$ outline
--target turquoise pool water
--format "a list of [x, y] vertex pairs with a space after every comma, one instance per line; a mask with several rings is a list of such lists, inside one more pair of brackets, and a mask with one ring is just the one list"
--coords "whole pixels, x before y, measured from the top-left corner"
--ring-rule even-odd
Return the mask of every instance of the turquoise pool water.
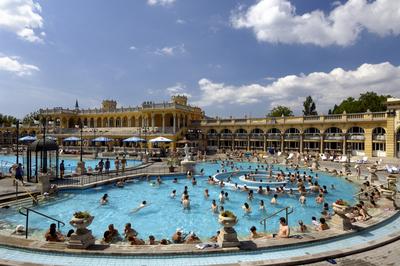
[[[75, 211], [86, 210], [96, 217], [90, 227], [96, 237], [101, 238], [109, 223], [113, 223], [121, 232], [125, 223], [130, 222], [139, 233], [140, 237], [146, 239], [151, 234], [158, 238], [170, 238], [178, 226], [187, 232], [193, 231], [202, 238], [205, 239], [215, 234], [220, 227], [217, 221], [218, 215], [211, 212], [211, 202], [214, 198], [219, 206], [218, 196], [221, 190], [220, 186], [210, 185], [206, 182], [208, 175], [215, 174], [217, 170], [222, 168], [219, 164], [201, 163], [196, 166], [197, 171], [204, 169], [204, 176], [196, 175], [197, 185], [193, 186], [188, 178], [180, 176], [177, 184], [172, 182], [173, 176], [163, 178], [164, 182], [160, 185], [154, 185], [154, 178], [150, 183], [144, 180], [127, 183], [123, 189], [111, 185], [99, 187], [82, 191], [68, 191], [60, 193], [60, 197], [56, 200], [45, 203], [35, 208], [44, 213], [65, 222], [68, 225], [61, 229], [65, 234], [70, 228], [68, 222]], [[233, 211], [239, 218], [239, 222], [235, 228], [241, 237], [248, 235], [250, 227], [254, 225], [261, 231], [260, 219], [286, 206], [294, 206], [294, 213], [290, 216], [289, 225], [294, 227], [299, 219], [310, 224], [312, 216], [320, 217], [322, 206], [315, 202], [315, 194], [307, 196], [307, 206], [301, 206], [298, 201], [298, 196], [290, 196], [286, 195], [278, 197], [278, 204], [274, 206], [270, 204], [272, 195], [260, 195], [255, 193], [255, 197], [251, 202], [247, 198], [247, 193], [235, 191], [227, 187], [221, 189], [229, 193], [229, 200], [223, 204], [225, 209]], [[358, 190], [354, 185], [340, 178], [319, 173], [319, 184], [327, 185], [329, 193], [325, 195], [326, 202], [331, 203], [339, 198], [352, 202], [352, 195]], [[24, 224], [25, 217], [10, 209], [1, 211], [1, 218], [13, 224]], [[45, 230], [51, 223], [33, 214], [30, 217], [30, 227]], [[185, 186], [187, 185], [191, 201], [191, 210], [183, 210], [180, 202], [180, 198]], [[278, 225], [277, 218], [268, 222], [267, 231], [275, 231]], [[249, 215], [245, 215], [241, 207], [247, 201], [254, 211]], [[136, 213], [132, 213], [132, 209], [136, 208], [145, 199], [150, 205]], [[109, 196], [109, 205], [100, 205], [99, 200], [106, 192]], [[267, 211], [263, 212], [259, 210], [258, 205], [261, 198], [265, 203]], [[249, 166], [256, 167], [256, 164], [246, 163], [238, 163], [237, 165], [245, 167]], [[177, 191], [177, 197], [173, 199], [169, 196], [173, 189]], [[203, 193], [205, 189], [209, 190], [210, 197], [206, 200]], [[334, 190], [329, 190], [332, 184], [337, 188]]]
[[[0, 172], [4, 173], [8, 173], [9, 169], [16, 161], [16, 156], [14, 155], [0, 155]], [[65, 169], [66, 173], [70, 173], [75, 171], [76, 166], [79, 161], [79, 159], [68, 158], [60, 157], [59, 161], [64, 160]], [[86, 167], [91, 167], [94, 169], [100, 160], [98, 159], [84, 159]], [[127, 160], [127, 167], [132, 167], [141, 164], [141, 162], [137, 160]], [[25, 163], [26, 158], [23, 156], [19, 156], [19, 162], [26, 166], [26, 161]], [[114, 162], [115, 158], [110, 158], [111, 165], [111, 169], [115, 169], [114, 164]], [[54, 165], [55, 161], [54, 157], [52, 162]]]

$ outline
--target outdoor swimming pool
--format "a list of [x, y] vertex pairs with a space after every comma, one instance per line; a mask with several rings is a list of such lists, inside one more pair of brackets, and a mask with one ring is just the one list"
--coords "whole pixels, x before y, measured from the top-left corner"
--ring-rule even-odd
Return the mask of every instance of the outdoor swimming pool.
[[[90, 227], [97, 238], [101, 238], [109, 223], [113, 223], [121, 233], [125, 223], [130, 222], [134, 228], [138, 231], [141, 238], [147, 239], [150, 234], [154, 235], [157, 239], [164, 238], [170, 238], [178, 226], [186, 232], [193, 231], [203, 239], [210, 237], [220, 228], [217, 219], [218, 215], [211, 212], [211, 200], [216, 199], [219, 206], [218, 197], [221, 190], [219, 186], [207, 184], [208, 175], [215, 174], [217, 170], [222, 168], [219, 164], [201, 163], [196, 166], [197, 171], [204, 168], [205, 176], [195, 176], [198, 181], [197, 185], [193, 186], [188, 178], [180, 176], [177, 184], [172, 182], [173, 176], [163, 178], [164, 183], [160, 185], [153, 185], [155, 177], [153, 177], [153, 182], [137, 181], [127, 183], [123, 189], [110, 185], [79, 191], [70, 191], [60, 192], [60, 197], [56, 200], [45, 203], [35, 208], [39, 211], [63, 221], [67, 224], [62, 230], [65, 234], [70, 228], [68, 222], [75, 211], [88, 211], [96, 217]], [[229, 193], [229, 200], [224, 203], [225, 210], [231, 210], [238, 216], [239, 221], [235, 228], [241, 237], [247, 236], [250, 227], [254, 225], [261, 231], [260, 219], [286, 206], [294, 206], [294, 213], [290, 215], [289, 226], [295, 226], [300, 219], [309, 224], [312, 216], [320, 217], [322, 206], [315, 202], [315, 194], [307, 196], [307, 206], [301, 206], [298, 201], [298, 196], [281, 195], [278, 199], [278, 204], [273, 207], [270, 203], [272, 195], [259, 195], [255, 193], [254, 201], [247, 200], [247, 193], [233, 190], [226, 186], [223, 190]], [[319, 184], [327, 185], [329, 193], [325, 195], [325, 200], [330, 204], [340, 198], [354, 203], [353, 196], [357, 191], [357, 187], [341, 178], [319, 173]], [[24, 224], [25, 218], [14, 209], [1, 210], [1, 219], [13, 224]], [[43, 231], [49, 227], [50, 222], [45, 220], [38, 216], [30, 215], [30, 227]], [[183, 210], [180, 199], [184, 186], [188, 186], [191, 203], [191, 210]], [[277, 218], [269, 221], [267, 225], [267, 231], [274, 231], [278, 228]], [[145, 199], [150, 205], [136, 213], [132, 213], [132, 209], [136, 208]], [[106, 192], [109, 196], [109, 205], [99, 205], [100, 197]], [[245, 215], [241, 207], [247, 201], [253, 210], [250, 215]], [[258, 205], [261, 198], [266, 203], [267, 212], [259, 211]], [[248, 163], [236, 163], [238, 167], [247, 168], [251, 165], [254, 169], [258, 164]], [[169, 197], [172, 190], [177, 190], [177, 197], [173, 199]], [[210, 197], [205, 199], [203, 193], [205, 189], [209, 190]], [[329, 190], [331, 184], [335, 186], [336, 190]]]
[[[9, 169], [16, 161], [16, 156], [14, 155], [0, 155], [0, 172], [3, 173], [8, 173]], [[59, 161], [64, 160], [65, 170], [66, 174], [74, 172], [77, 164], [80, 160], [77, 158], [70, 158], [60, 157]], [[84, 158], [84, 160], [86, 167], [92, 167], [93, 170], [98, 163], [100, 159], [88, 159]], [[137, 160], [129, 160], [128, 158], [127, 163], [127, 167], [132, 167], [141, 164], [141, 162]], [[25, 167], [26, 165], [25, 160], [27, 159], [23, 156], [19, 156], [19, 160]], [[114, 159], [116, 158], [110, 158], [110, 161], [111, 169], [115, 169], [114, 164]], [[53, 158], [53, 162], [54, 164], [54, 160]]]

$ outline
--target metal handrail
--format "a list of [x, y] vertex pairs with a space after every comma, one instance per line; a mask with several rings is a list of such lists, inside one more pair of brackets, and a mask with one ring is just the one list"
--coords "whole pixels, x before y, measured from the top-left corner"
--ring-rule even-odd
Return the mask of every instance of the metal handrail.
[[[24, 207], [20, 207], [18, 210], [18, 212], [22, 215], [26, 216], [26, 217], [25, 236], [27, 240], [28, 236], [29, 218], [29, 212], [33, 212], [46, 218], [57, 222], [57, 227], [59, 231], [60, 229], [60, 224], [63, 226], [65, 226], [65, 223], [61, 221], [49, 216], [37, 211], [30, 208]], [[26, 211], [26, 213], [24, 213], [23, 214], [22, 209], [25, 209]]]
[[260, 221], [260, 224], [264, 225], [264, 231], [266, 231], [266, 221], [271, 218], [284, 211], [286, 212], [285, 214], [286, 218], [286, 222], [288, 225], [288, 219], [290, 214], [293, 213], [294, 209], [294, 208], [289, 206], [284, 208], [283, 208], [268, 216], [264, 218]]
[[368, 189], [364, 191], [360, 192], [357, 193], [352, 196], [355, 197], [359, 196], [360, 198], [360, 195], [370, 191], [376, 188], [372, 185], [370, 185], [372, 186]]

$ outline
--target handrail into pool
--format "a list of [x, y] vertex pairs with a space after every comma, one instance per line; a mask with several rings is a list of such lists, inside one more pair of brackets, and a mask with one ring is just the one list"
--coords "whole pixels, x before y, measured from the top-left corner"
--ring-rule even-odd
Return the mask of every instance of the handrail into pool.
[[[289, 215], [293, 213], [294, 209], [293, 207], [287, 206], [264, 218], [260, 221], [260, 224], [264, 225], [264, 231], [266, 231], [266, 220], [267, 220], [275, 216], [283, 211], [287, 212], [285, 214], [286, 218], [286, 222], [288, 225], [288, 221]], [[290, 209], [292, 210], [289, 210]]]
[[[29, 212], [33, 212], [46, 218], [57, 222], [57, 227], [59, 231], [60, 229], [60, 224], [62, 224], [62, 226], [65, 226], [65, 223], [61, 221], [49, 216], [37, 211], [30, 208], [24, 207], [20, 207], [18, 210], [18, 212], [22, 215], [26, 216], [25, 236], [27, 240], [28, 236], [28, 232], [29, 220]], [[23, 214], [22, 209], [25, 209], [26, 211], [26, 213], [24, 213]]]
[[370, 188], [364, 191], [360, 192], [357, 193], [353, 195], [353, 197], [357, 197], [358, 196], [359, 198], [360, 195], [370, 191], [371, 190], [372, 190], [376, 187], [372, 186]]

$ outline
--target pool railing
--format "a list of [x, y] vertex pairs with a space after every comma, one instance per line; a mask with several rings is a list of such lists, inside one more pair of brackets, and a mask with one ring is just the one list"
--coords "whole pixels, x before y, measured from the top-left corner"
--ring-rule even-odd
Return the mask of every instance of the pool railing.
[[264, 227], [264, 231], [266, 231], [266, 221], [274, 217], [278, 214], [284, 211], [285, 211], [285, 213], [286, 223], [288, 224], [289, 219], [289, 215], [293, 213], [294, 212], [294, 208], [289, 206], [287, 207], [285, 207], [264, 218], [260, 221], [260, 225], [261, 223]]

